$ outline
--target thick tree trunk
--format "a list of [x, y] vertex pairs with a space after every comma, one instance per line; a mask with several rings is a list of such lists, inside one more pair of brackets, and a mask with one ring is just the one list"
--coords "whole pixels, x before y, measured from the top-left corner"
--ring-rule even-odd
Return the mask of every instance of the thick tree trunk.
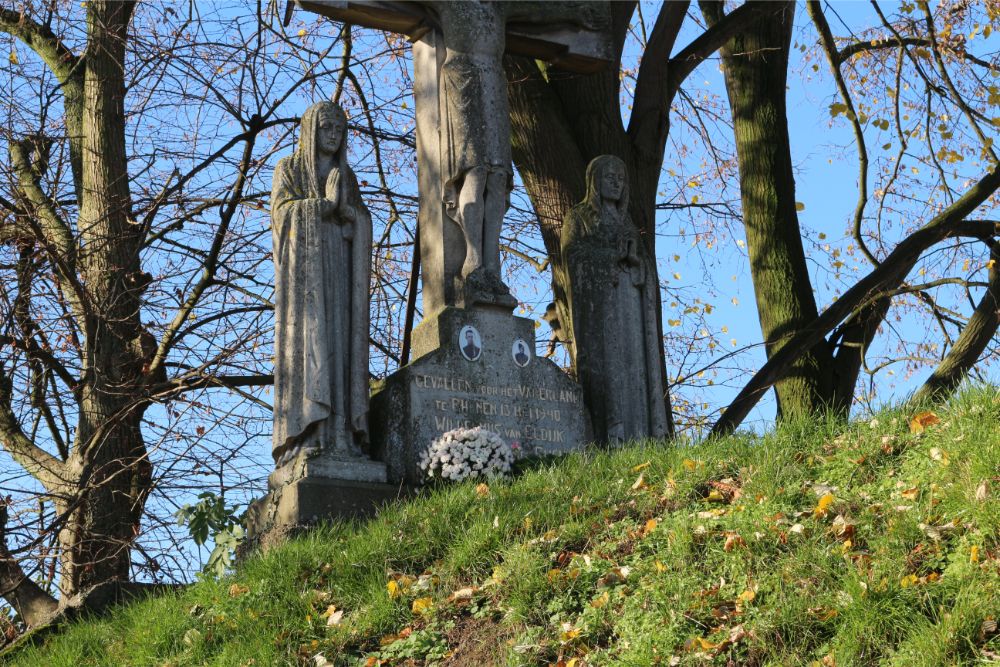
[[142, 329], [139, 317], [139, 296], [147, 280], [139, 266], [139, 226], [130, 223], [130, 197], [125, 145], [124, 78], [125, 46], [133, 3], [97, 0], [89, 3], [87, 15], [88, 45], [85, 59], [81, 179], [83, 194], [77, 223], [82, 244], [79, 263], [87, 298], [84, 328], [84, 376], [80, 394], [80, 420], [73, 451], [67, 463], [67, 493], [60, 499], [60, 509], [71, 513], [60, 534], [63, 570], [60, 583], [64, 597], [110, 581], [125, 581], [129, 575], [130, 547], [136, 536], [151, 475], [140, 428], [143, 405], [139, 392], [143, 375]]
[[[795, 4], [786, 1], [784, 11], [760, 18], [747, 30], [733, 38], [722, 50], [726, 84], [732, 113], [739, 166], [742, 206], [751, 270], [760, 322], [768, 357], [776, 353], [790, 337], [815, 319], [818, 314], [809, 277], [796, 210], [795, 191], [786, 116], [786, 75]], [[832, 354], [823, 340], [801, 355], [792, 370], [776, 386], [779, 417], [789, 417], [812, 414], [834, 403], [834, 374]], [[710, 25], [722, 19], [721, 3], [703, 2], [702, 8]], [[834, 406], [845, 412], [850, 403]]]

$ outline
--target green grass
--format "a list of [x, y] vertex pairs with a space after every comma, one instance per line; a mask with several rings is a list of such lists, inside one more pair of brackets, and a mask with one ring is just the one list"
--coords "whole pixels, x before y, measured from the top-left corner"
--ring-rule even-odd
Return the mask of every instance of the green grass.
[[[740, 436], [692, 446], [634, 446], [611, 452], [585, 452], [526, 472], [510, 483], [491, 483], [487, 492], [473, 483], [432, 491], [412, 502], [391, 507], [370, 523], [328, 526], [246, 563], [229, 579], [199, 583], [182, 592], [121, 607], [105, 617], [78, 621], [4, 658], [10, 665], [315, 665], [330, 664], [573, 665], [969, 665], [998, 664], [1000, 638], [990, 621], [1000, 618], [1000, 396], [994, 388], [969, 391], [935, 412], [941, 421], [916, 435], [909, 430], [912, 411], [892, 411], [846, 426], [831, 422], [786, 424], [763, 438]], [[340, 623], [329, 628], [324, 613], [331, 604], [345, 612]], [[449, 599], [456, 590], [472, 587], [471, 599]], [[402, 593], [392, 598], [386, 585], [392, 580]]]

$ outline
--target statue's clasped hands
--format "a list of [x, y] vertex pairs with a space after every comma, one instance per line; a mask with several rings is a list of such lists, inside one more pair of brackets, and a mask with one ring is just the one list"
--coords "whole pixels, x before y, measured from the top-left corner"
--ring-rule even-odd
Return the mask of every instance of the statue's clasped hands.
[[330, 172], [325, 185], [326, 198], [322, 200], [322, 213], [324, 221], [336, 223], [342, 226], [344, 237], [349, 239], [353, 237], [353, 224], [357, 218], [357, 212], [354, 207], [346, 203], [342, 191], [342, 184], [340, 170], [334, 167]]

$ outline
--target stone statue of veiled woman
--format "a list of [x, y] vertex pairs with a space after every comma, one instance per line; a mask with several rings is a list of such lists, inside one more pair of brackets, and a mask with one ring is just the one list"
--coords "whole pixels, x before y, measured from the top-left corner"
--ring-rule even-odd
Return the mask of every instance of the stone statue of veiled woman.
[[347, 162], [346, 117], [341, 107], [331, 102], [318, 102], [303, 113], [299, 143], [293, 155], [279, 161], [274, 174], [271, 207], [276, 286], [275, 305], [275, 384], [273, 455], [279, 466], [301, 451], [323, 451], [342, 458], [362, 457], [361, 447], [367, 442], [367, 419], [369, 392], [369, 295], [372, 231], [370, 216], [360, 196], [357, 180]]
[[564, 219], [561, 236], [562, 266], [568, 277], [568, 297], [571, 320], [570, 336], [575, 348], [577, 373], [592, 420], [595, 438], [599, 441], [618, 441], [667, 435], [669, 429], [660, 363], [660, 346], [655, 271], [638, 231], [628, 215], [628, 187], [624, 163], [617, 157], [606, 155], [595, 158], [586, 170], [587, 192], [585, 199], [571, 209]]

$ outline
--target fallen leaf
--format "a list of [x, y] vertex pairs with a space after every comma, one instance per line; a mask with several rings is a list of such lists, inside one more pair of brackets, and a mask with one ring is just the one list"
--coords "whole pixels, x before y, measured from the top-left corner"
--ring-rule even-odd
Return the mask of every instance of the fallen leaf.
[[343, 618], [344, 614], [344, 610], [335, 610], [328, 616], [327, 621], [327, 626], [329, 627], [336, 626], [340, 624]]
[[814, 507], [813, 514], [818, 517], [826, 516], [830, 507], [835, 502], [835, 497], [832, 493], [827, 493], [820, 497], [815, 508]]
[[914, 416], [909, 423], [910, 432], [914, 434], [921, 434], [927, 427], [941, 423], [940, 419], [934, 412], [928, 411], [923, 411]]
[[572, 626], [569, 622], [562, 623], [562, 631], [560, 635], [560, 641], [565, 642], [563, 643], [569, 642], [577, 638], [581, 634], [581, 630]]
[[315, 667], [333, 667], [333, 663], [331, 663], [322, 653], [317, 653], [313, 658], [313, 662]]
[[647, 460], [645, 462], [635, 466], [632, 468], [632, 472], [640, 472], [651, 465], [651, 461]]
[[743, 602], [746, 603], [752, 602], [756, 597], [756, 593], [751, 589], [745, 589], [738, 597], [738, 599]]
[[655, 560], [654, 565], [657, 572], [660, 573], [666, 572], [668, 568], [659, 560]]
[[590, 606], [596, 609], [600, 609], [607, 605], [610, 600], [610, 594], [605, 590], [602, 594], [596, 597], [590, 602]]
[[627, 578], [630, 572], [630, 568], [626, 565], [621, 567], [614, 567], [596, 582], [598, 586], [611, 586], [623, 583]]
[[718, 648], [721, 645], [701, 637], [694, 637], [685, 642], [685, 650], [689, 651], [702, 650], [710, 650]]
[[455, 591], [448, 597], [449, 601], [456, 602], [468, 601], [472, 599], [478, 589], [474, 587], [465, 587]]
[[832, 528], [836, 537], [846, 542], [850, 542], [855, 534], [856, 526], [841, 514], [838, 514], [833, 521]]
[[727, 533], [724, 545], [724, 551], [729, 552], [738, 547], [746, 546], [745, 540], [737, 533]]
[[946, 451], [936, 447], [930, 449], [929, 454], [932, 460], [938, 461], [943, 466], [948, 466], [950, 463], [949, 458]]
[[821, 621], [827, 621], [837, 616], [838, 612], [836, 609], [819, 606], [817, 607], [808, 608], [808, 613]]
[[429, 597], [422, 597], [414, 600], [411, 607], [413, 613], [422, 615], [428, 613], [433, 607], [433, 598]]
[[920, 494], [920, 487], [912, 487], [901, 492], [901, 496], [906, 499], [911, 500], [917, 500]]
[[246, 586], [234, 583], [229, 587], [228, 592], [229, 596], [233, 598], [237, 597], [248, 592], [249, 588]]
[[657, 527], [658, 523], [656, 519], [648, 519], [645, 524], [642, 531], [642, 536], [644, 537], [650, 534]]
[[984, 480], [977, 487], [975, 493], [975, 499], [980, 502], [982, 502], [986, 500], [989, 494], [989, 489], [988, 482]]
[[970, 550], [970, 563], [974, 564], [979, 562], [979, 546], [973, 545]]
[[490, 490], [488, 484], [484, 483], [480, 483], [475, 487], [475, 491], [478, 497], [484, 498], [489, 496]]
[[685, 458], [682, 463], [685, 468], [690, 471], [693, 471], [702, 465], [701, 461], [697, 461], [690, 459]]
[[901, 578], [900, 583], [901, 588], [907, 588], [916, 585], [919, 581], [919, 577], [914, 574], [910, 574]]
[[643, 489], [648, 488], [648, 484], [645, 482], [644, 473], [640, 473], [639, 477], [636, 480], [630, 488], [634, 491]]

